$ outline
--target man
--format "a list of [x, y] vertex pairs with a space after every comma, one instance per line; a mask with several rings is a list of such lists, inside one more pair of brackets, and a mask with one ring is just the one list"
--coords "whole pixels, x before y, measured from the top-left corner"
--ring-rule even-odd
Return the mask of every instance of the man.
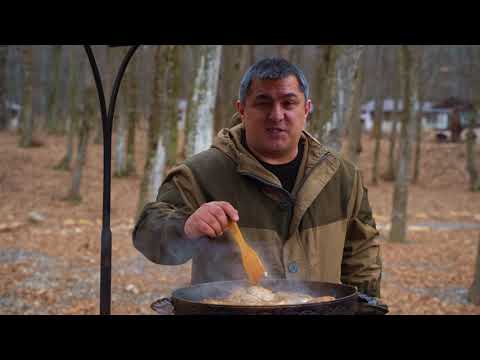
[[238, 247], [227, 230], [229, 219], [237, 222], [245, 238], [259, 255], [270, 277], [275, 278], [342, 283], [358, 286], [359, 291], [375, 297], [380, 297], [381, 262], [378, 244], [375, 239], [378, 234], [360, 174], [357, 168], [321, 144], [304, 130], [311, 107], [308, 82], [300, 69], [282, 59], [264, 59], [252, 66], [243, 77], [240, 88], [240, 98], [236, 105], [240, 121], [230, 128], [220, 131], [210, 149], [195, 155], [170, 171], [159, 190], [156, 202], [147, 204], [139, 218], [133, 233], [134, 246], [153, 262], [166, 265], [180, 265], [192, 259], [192, 283], [245, 279], [246, 275], [242, 265]]

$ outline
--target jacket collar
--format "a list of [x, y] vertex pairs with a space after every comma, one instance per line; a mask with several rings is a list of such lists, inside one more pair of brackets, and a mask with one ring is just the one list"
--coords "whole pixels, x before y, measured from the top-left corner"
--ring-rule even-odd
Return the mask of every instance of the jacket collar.
[[[230, 158], [237, 164], [237, 171], [240, 173], [248, 173], [256, 176], [278, 186], [282, 186], [277, 178], [262, 166], [258, 160], [242, 145], [241, 138], [244, 127], [242, 123], [236, 123], [233, 127], [222, 129], [214, 139], [212, 147], [221, 151]], [[311, 170], [316, 167], [317, 163], [322, 160], [329, 150], [304, 129], [300, 140], [305, 143], [304, 157], [307, 157], [303, 174], [308, 175]]]

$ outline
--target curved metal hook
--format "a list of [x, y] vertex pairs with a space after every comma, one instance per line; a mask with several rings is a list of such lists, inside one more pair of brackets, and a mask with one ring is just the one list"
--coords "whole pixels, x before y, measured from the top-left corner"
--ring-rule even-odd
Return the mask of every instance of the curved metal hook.
[[101, 260], [100, 283], [100, 315], [109, 315], [111, 312], [111, 241], [112, 236], [110, 226], [110, 206], [111, 184], [111, 154], [112, 126], [114, 115], [116, 101], [122, 79], [128, 65], [135, 52], [140, 45], [131, 46], [122, 62], [115, 79], [107, 114], [106, 107], [105, 96], [102, 81], [94, 55], [90, 45], [84, 45], [93, 73], [99, 99], [101, 111], [103, 132], [104, 162], [103, 206], [103, 218], [101, 238]]

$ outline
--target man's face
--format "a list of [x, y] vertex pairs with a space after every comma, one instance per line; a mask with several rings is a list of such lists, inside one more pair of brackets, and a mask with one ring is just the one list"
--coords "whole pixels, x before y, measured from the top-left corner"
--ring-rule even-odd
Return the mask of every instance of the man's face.
[[263, 161], [273, 164], [282, 164], [293, 160], [297, 154], [299, 140], [311, 107], [311, 100], [306, 101], [303, 93], [300, 89], [299, 83], [296, 77], [292, 75], [283, 79], [273, 80], [253, 80], [244, 104], [237, 102], [237, 109], [241, 116], [245, 128], [247, 144], [251, 151]]

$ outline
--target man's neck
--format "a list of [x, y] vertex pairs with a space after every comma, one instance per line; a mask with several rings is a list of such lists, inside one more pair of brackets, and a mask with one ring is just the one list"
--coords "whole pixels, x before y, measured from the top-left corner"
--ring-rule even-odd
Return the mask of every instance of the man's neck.
[[254, 150], [253, 147], [249, 146], [248, 143], [245, 132], [242, 130], [242, 143], [246, 149], [250, 152], [259, 160], [265, 163], [272, 165], [282, 165], [287, 164], [295, 160], [298, 154], [298, 145], [292, 153], [284, 155], [272, 154], [272, 156], [261, 154]]

